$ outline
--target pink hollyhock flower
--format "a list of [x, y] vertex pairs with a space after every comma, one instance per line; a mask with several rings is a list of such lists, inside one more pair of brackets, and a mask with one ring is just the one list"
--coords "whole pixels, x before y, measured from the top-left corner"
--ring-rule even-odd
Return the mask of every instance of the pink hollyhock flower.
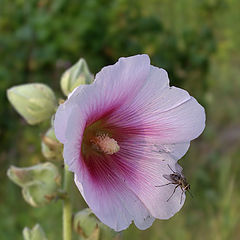
[[169, 201], [167, 201], [175, 186], [171, 184], [160, 188], [155, 186], [170, 182], [162, 175], [171, 174], [170, 165], [174, 172], [181, 168], [176, 162], [187, 152], [191, 140], [199, 136], [205, 127], [205, 113], [203, 107], [183, 89], [169, 86], [169, 79], [165, 70], [150, 65], [150, 61], [148, 55], [137, 55], [132, 57], [122, 58], [115, 64], [104, 68], [97, 74], [94, 82], [90, 85], [82, 85], [75, 89], [66, 102], [59, 107], [56, 114], [54, 123], [56, 136], [64, 145], [64, 159], [69, 168], [75, 175], [75, 182], [82, 195], [91, 209], [102, 222], [117, 231], [125, 229], [134, 221], [138, 228], [145, 229], [152, 225], [155, 218], [162, 219], [168, 219], [181, 209], [185, 199], [185, 193], [180, 204], [182, 191], [179, 187]]

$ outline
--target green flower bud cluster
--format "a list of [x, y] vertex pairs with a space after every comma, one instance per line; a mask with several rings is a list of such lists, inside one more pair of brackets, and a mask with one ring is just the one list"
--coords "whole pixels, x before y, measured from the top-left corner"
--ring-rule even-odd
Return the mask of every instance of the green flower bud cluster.
[[[38, 83], [31, 83], [29, 84], [25, 84], [13, 87], [7, 90], [7, 95], [8, 99], [18, 113], [26, 120], [28, 124], [34, 125], [44, 121], [50, 119], [55, 112], [57, 108], [58, 103], [54, 93], [51, 88], [44, 84]], [[79, 61], [67, 70], [62, 75], [60, 83], [63, 93], [67, 96], [77, 87], [82, 84], [90, 84], [93, 80], [93, 76], [90, 72], [86, 62], [82, 57]]]
[[26, 226], [23, 230], [23, 234], [24, 240], [47, 240], [46, 236], [43, 230], [39, 224], [37, 224], [31, 229], [30, 229], [27, 227]]
[[13, 166], [10, 167], [7, 173], [8, 177], [15, 183], [21, 187], [22, 187], [22, 193], [25, 200], [27, 202], [34, 207], [39, 207], [44, 205], [50, 202], [57, 197], [58, 193], [58, 189], [60, 188], [61, 182], [61, 176], [59, 172], [57, 167], [53, 164], [49, 162], [40, 164], [30, 167], [20, 168]]

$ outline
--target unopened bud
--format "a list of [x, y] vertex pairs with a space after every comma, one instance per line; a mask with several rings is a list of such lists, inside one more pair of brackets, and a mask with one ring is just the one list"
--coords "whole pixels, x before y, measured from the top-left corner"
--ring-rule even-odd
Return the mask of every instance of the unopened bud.
[[49, 162], [40, 164], [30, 167], [24, 168], [19, 168], [11, 166], [7, 172], [8, 177], [16, 184], [22, 187], [22, 191], [24, 199], [31, 205], [35, 207], [43, 206], [48, 203], [52, 200], [55, 199], [58, 194], [58, 190], [61, 184], [61, 176], [59, 172], [57, 167], [53, 164]]
[[53, 115], [56, 109], [57, 105], [57, 101], [55, 96], [52, 90], [46, 85], [37, 83], [31, 84], [25, 84], [13, 87], [7, 90], [7, 95], [10, 102], [19, 114], [30, 124], [36, 124], [48, 119]]
[[99, 222], [96, 218], [92, 212], [89, 208], [85, 208], [87, 209], [82, 210], [75, 214], [74, 219], [73, 225], [76, 232], [81, 236], [86, 239], [91, 235], [97, 226], [98, 226]]
[[55, 135], [54, 130], [53, 128], [50, 128], [47, 132], [42, 138], [42, 142], [41, 146], [42, 150], [42, 153], [45, 158], [49, 160], [62, 160], [62, 145], [57, 139]]
[[33, 180], [33, 176], [32, 172], [30, 172], [25, 168], [20, 168], [13, 166], [12, 166], [8, 169], [7, 174], [8, 176], [13, 182], [22, 187], [29, 182], [31, 182]]
[[39, 224], [37, 224], [31, 229], [30, 229], [27, 227], [26, 226], [23, 230], [23, 234], [24, 240], [47, 240], [46, 236], [42, 228]]
[[65, 71], [61, 78], [61, 83], [60, 81], [61, 88], [64, 94], [67, 96], [77, 87], [83, 84], [90, 84], [93, 80], [93, 76], [90, 72], [86, 62], [82, 57], [78, 62], [71, 67]]
[[82, 210], [75, 214], [73, 222], [73, 226], [75, 231], [81, 236], [81, 239], [88, 240], [110, 240], [115, 239], [113, 238], [117, 236], [117, 233], [112, 230], [98, 220], [89, 208], [87, 208]]

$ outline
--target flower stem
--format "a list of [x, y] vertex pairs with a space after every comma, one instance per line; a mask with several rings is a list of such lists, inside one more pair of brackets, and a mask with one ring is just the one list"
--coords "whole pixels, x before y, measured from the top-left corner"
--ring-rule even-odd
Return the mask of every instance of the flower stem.
[[67, 197], [63, 199], [63, 240], [71, 240], [72, 238], [72, 208], [70, 196], [70, 189], [72, 180], [72, 176], [71, 172], [68, 171], [68, 168], [66, 164], [64, 167], [64, 182], [63, 191], [67, 193]]

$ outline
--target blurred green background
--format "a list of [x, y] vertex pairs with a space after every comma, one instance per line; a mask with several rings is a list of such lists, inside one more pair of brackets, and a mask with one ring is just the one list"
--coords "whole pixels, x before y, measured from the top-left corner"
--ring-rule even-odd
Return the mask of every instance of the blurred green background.
[[[41, 154], [40, 137], [47, 129], [48, 125], [28, 126], [9, 104], [6, 97], [6, 88], [23, 83], [41, 82], [47, 84], [57, 91], [61, 98], [59, 79], [65, 69], [82, 57], [86, 59], [92, 73], [97, 73], [103, 66], [114, 63], [119, 57], [143, 53], [149, 54], [153, 65], [164, 68], [168, 71], [172, 84], [186, 89], [205, 106], [207, 114], [207, 125], [203, 135], [192, 143], [189, 151], [180, 162], [191, 185], [194, 198], [188, 197], [182, 210], [168, 221], [156, 220], [152, 227], [145, 231], [141, 231], [132, 226], [123, 233], [123, 239], [175, 240], [206, 239], [222, 239], [235, 240], [240, 239], [240, 191], [238, 178], [240, 174], [240, 32], [240, 0], [131, 0], [58, 0], [53, 1], [45, 0], [0, 0], [0, 239], [22, 239], [21, 233], [24, 226], [32, 227], [37, 221], [43, 226], [50, 240], [61, 239], [61, 202], [54, 203], [42, 208], [31, 208], [22, 198], [20, 188], [13, 184], [5, 175], [9, 165], [26, 166], [45, 161]], [[75, 203], [77, 209], [80, 197], [76, 196]]]

